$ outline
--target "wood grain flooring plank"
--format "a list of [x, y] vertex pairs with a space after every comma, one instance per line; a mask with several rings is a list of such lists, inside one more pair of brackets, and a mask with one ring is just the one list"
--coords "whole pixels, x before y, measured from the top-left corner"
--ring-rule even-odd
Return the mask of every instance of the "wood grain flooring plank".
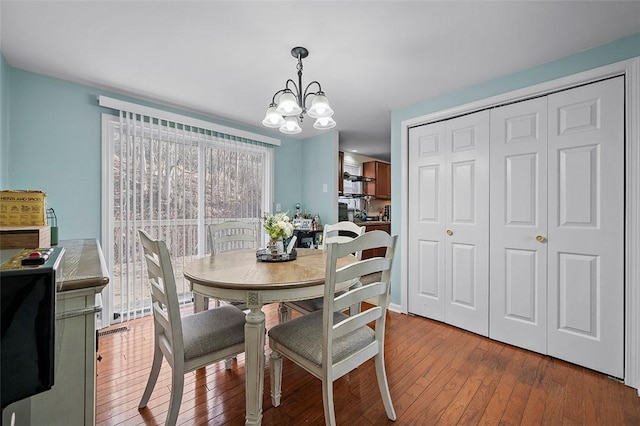
[[[378, 389], [373, 362], [368, 362], [334, 383], [337, 425], [468, 425], [486, 424], [497, 425], [640, 425], [640, 402], [636, 390], [596, 372], [491, 340], [429, 319], [389, 312], [385, 351], [388, 381], [398, 419], [393, 423], [386, 418]], [[114, 325], [113, 329], [127, 325], [128, 331], [101, 336], [99, 351], [104, 360], [97, 364], [96, 424], [100, 426], [121, 425], [162, 425], [166, 416], [170, 391], [170, 369], [165, 364], [147, 409], [140, 411], [136, 408], [147, 381], [153, 353], [153, 323], [150, 317]], [[244, 377], [244, 356], [240, 355], [229, 372], [219, 363], [186, 375], [183, 399], [178, 419], [180, 425], [243, 425], [245, 408]], [[270, 400], [269, 351], [267, 346], [266, 353], [263, 425], [324, 425], [320, 381], [285, 359], [283, 370], [283, 395], [281, 407], [273, 407]], [[277, 304], [264, 307], [268, 327], [277, 323]], [[188, 306], [184, 313], [191, 313]]]

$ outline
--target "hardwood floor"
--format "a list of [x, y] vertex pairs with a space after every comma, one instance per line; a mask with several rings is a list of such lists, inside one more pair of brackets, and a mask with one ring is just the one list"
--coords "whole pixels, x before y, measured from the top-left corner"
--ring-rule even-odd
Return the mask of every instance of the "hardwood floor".
[[[640, 425], [640, 402], [636, 390], [604, 375], [564, 362], [497, 342], [435, 321], [389, 312], [386, 339], [386, 365], [390, 389], [398, 419], [394, 424], [386, 418], [377, 386], [372, 360], [334, 383], [336, 419], [339, 425], [377, 425], [384, 424], [407, 425], [521, 425]], [[148, 407], [138, 412], [137, 407], [146, 383], [152, 360], [152, 321], [150, 317], [116, 325], [110, 329], [126, 326], [129, 330], [100, 336], [98, 353], [103, 357], [97, 368], [97, 425], [150, 425], [163, 424], [167, 411], [170, 385], [170, 367], [165, 363]], [[223, 362], [186, 375], [183, 399], [177, 424], [189, 425], [244, 425], [244, 356], [240, 355], [230, 371], [225, 371]], [[269, 360], [267, 347], [263, 425], [324, 425], [320, 381], [284, 359], [282, 404], [278, 408], [272, 407], [269, 392]], [[268, 327], [277, 322], [277, 304], [265, 307]]]

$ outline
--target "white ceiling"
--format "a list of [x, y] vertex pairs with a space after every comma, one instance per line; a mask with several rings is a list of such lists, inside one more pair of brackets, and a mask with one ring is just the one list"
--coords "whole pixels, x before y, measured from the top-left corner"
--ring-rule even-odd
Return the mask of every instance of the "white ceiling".
[[[296, 61], [289, 52], [293, 46], [307, 46], [311, 54], [304, 62], [303, 85], [318, 79], [334, 108], [341, 149], [385, 160], [390, 158], [390, 112], [424, 100], [557, 59], [640, 31], [640, 2], [530, 1], [491, 2], [431, 1], [309, 1], [283, 2], [261, 1], [16, 1], [0, 0], [0, 47], [8, 63], [13, 67], [152, 100], [258, 128], [273, 94], [284, 86], [286, 79], [296, 79]], [[318, 134], [309, 118], [304, 123], [300, 139]]]

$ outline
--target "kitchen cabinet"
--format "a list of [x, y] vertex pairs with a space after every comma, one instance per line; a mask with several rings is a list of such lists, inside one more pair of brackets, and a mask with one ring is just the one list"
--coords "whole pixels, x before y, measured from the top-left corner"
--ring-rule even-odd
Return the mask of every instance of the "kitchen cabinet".
[[374, 179], [373, 181], [365, 183], [365, 193], [373, 196], [377, 199], [387, 200], [391, 200], [391, 183], [390, 164], [378, 161], [363, 162], [363, 175]]
[[[390, 234], [390, 222], [373, 222], [370, 224], [366, 222], [361, 223], [357, 223], [361, 226], [366, 226], [365, 232], [370, 232], [376, 230], [381, 230], [386, 232]], [[363, 259], [367, 259], [375, 257], [381, 257], [385, 256], [385, 248], [375, 248], [377, 249], [364, 250], [361, 257]]]

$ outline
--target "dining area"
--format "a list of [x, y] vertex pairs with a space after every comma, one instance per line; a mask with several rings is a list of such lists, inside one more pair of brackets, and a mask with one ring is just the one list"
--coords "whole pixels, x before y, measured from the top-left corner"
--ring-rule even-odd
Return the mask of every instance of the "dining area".
[[[209, 227], [209, 240], [211, 254], [186, 264], [183, 269], [184, 276], [190, 283], [194, 296], [193, 313], [181, 311], [175, 292], [175, 280], [169, 252], [164, 241], [155, 239], [144, 230], [139, 230], [150, 283], [154, 321], [154, 350], [147, 384], [138, 406], [142, 416], [148, 409], [164, 359], [171, 366], [170, 397], [165, 424], [176, 424], [180, 413], [186, 373], [198, 372], [212, 364], [223, 364], [226, 372], [240, 367], [238, 360], [244, 354], [245, 425], [263, 425], [263, 402], [265, 395], [265, 356], [269, 356], [270, 385], [267, 391], [274, 409], [288, 397], [286, 371], [283, 378], [283, 358], [287, 358], [323, 382], [322, 391], [314, 397], [323, 400], [325, 424], [336, 424], [333, 396], [333, 382], [373, 357], [383, 406], [389, 419], [396, 420], [384, 369], [384, 327], [390, 289], [389, 283], [396, 238], [382, 231], [349, 233], [339, 232], [340, 226], [326, 228], [335, 235], [323, 235], [323, 249], [296, 248], [280, 254], [259, 249], [259, 233], [254, 224], [224, 223]], [[358, 254], [374, 247], [387, 249], [384, 257], [362, 260]], [[265, 306], [273, 312], [276, 305], [278, 323], [267, 330]], [[313, 312], [296, 307], [296, 302], [314, 301], [318, 309]], [[376, 277], [363, 285], [360, 279], [364, 276]], [[292, 318], [290, 310], [299, 311]], [[268, 338], [270, 351], [264, 346]]]
[[[303, 307], [334, 305], [339, 321], [352, 312], [353, 299], [331, 298], [329, 292], [354, 289], [354, 274], [367, 293], [372, 288], [384, 300], [386, 275], [371, 273], [358, 259], [355, 245], [343, 245], [343, 263], [333, 265], [332, 258], [340, 244], [328, 245], [322, 250], [297, 249], [296, 259], [285, 262], [258, 262], [257, 249], [237, 244], [229, 251], [221, 250], [187, 263], [180, 273], [192, 280], [196, 303], [173, 307], [181, 319], [173, 334], [173, 344], [181, 337], [183, 350], [211, 336], [211, 329], [228, 330], [222, 335], [236, 338], [223, 348], [194, 359], [176, 359], [180, 351], [177, 345], [172, 361], [165, 360], [157, 341], [170, 342], [155, 317], [147, 316], [111, 326], [100, 333], [96, 383], [96, 425], [235, 425], [252, 424], [275, 425], [312, 425], [449, 424], [558, 424], [564, 422], [596, 425], [600, 419], [617, 419], [617, 424], [633, 424], [640, 414], [634, 390], [591, 370], [503, 344], [433, 320], [387, 311], [375, 320], [374, 331], [384, 331], [384, 345], [366, 332], [356, 341], [366, 358], [376, 349], [384, 348], [383, 374], [376, 359], [359, 363], [357, 354], [333, 360], [327, 375], [309, 360], [328, 349], [321, 335], [323, 331], [322, 311], [303, 314]], [[221, 308], [233, 312], [221, 327], [205, 327], [203, 334], [188, 331], [189, 318]], [[359, 295], [367, 299], [361, 303], [361, 323], [382, 312], [383, 305], [374, 305], [375, 294]], [[171, 270], [168, 253], [161, 248], [158, 252], [167, 270]], [[349, 277], [336, 272], [355, 265]], [[150, 285], [160, 282], [160, 269]], [[158, 240], [150, 248], [164, 246]], [[372, 305], [379, 312], [367, 313]]]

